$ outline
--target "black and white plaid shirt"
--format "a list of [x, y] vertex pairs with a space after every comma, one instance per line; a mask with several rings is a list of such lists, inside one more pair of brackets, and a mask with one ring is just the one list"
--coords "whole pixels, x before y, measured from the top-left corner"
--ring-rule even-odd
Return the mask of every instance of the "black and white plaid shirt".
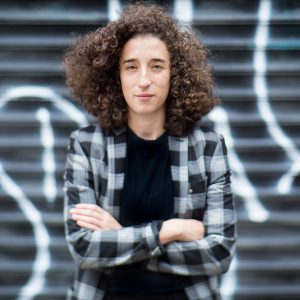
[[184, 289], [189, 299], [220, 299], [218, 283], [220, 274], [226, 272], [232, 259], [235, 249], [236, 232], [235, 227], [236, 219], [230, 184], [230, 173], [226, 153], [227, 152], [223, 137], [213, 132], [197, 128], [187, 136], [180, 138], [169, 136], [169, 146], [171, 161], [171, 171], [174, 188], [174, 210], [177, 218], [190, 218], [203, 221], [205, 228], [205, 238], [189, 242], [172, 242], [164, 246], [159, 243], [157, 221], [117, 230], [91, 231], [80, 227], [73, 221], [68, 218], [68, 212], [76, 203], [87, 203], [99, 205], [118, 220], [120, 211], [120, 200], [124, 182], [124, 167], [126, 152], [126, 128], [109, 132], [103, 130], [97, 125], [92, 125], [73, 132], [70, 139], [64, 180], [66, 236], [70, 251], [75, 261], [77, 269], [74, 285], [68, 292], [68, 299], [87, 300], [102, 300], [105, 292], [101, 280], [101, 275], [110, 273], [114, 267], [144, 260], [147, 270], [190, 276], [194, 284]]

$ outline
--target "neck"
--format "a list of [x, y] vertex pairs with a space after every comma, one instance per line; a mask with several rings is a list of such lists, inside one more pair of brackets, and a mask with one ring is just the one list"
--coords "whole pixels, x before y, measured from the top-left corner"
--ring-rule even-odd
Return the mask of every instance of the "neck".
[[162, 119], [159, 115], [155, 118], [151, 117], [147, 118], [146, 116], [138, 117], [131, 116], [129, 115], [128, 125], [133, 132], [141, 138], [148, 140], [154, 140], [161, 136], [164, 133], [165, 129], [164, 128], [165, 120], [164, 116]]

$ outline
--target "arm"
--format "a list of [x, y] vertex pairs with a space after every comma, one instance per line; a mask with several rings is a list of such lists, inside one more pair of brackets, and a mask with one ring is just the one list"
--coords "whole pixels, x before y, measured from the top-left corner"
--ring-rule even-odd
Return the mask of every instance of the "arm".
[[163, 221], [161, 229], [159, 235], [160, 244], [165, 245], [175, 241], [190, 242], [196, 240], [202, 239], [204, 236], [204, 232], [205, 230], [202, 222], [194, 219], [169, 219], [171, 220]]
[[207, 202], [203, 219], [203, 223], [205, 230], [205, 238], [187, 242], [175, 241], [169, 243], [164, 246], [164, 256], [159, 258], [157, 267], [151, 265], [151, 269], [158, 271], [172, 273], [189, 276], [192, 275], [207, 275], [209, 276], [218, 275], [228, 270], [234, 252], [235, 238], [235, 226], [236, 220], [234, 207], [230, 185], [230, 173], [227, 160], [225, 143], [222, 137], [217, 143], [213, 154], [206, 158], [208, 182], [207, 189]]
[[[159, 246], [157, 223], [154, 221], [140, 226], [121, 228], [119, 230], [113, 229], [101, 230], [95, 231], [79, 226], [74, 219], [70, 218], [70, 210], [78, 204], [92, 204], [97, 205], [96, 197], [94, 188], [93, 171], [91, 165], [90, 153], [86, 154], [90, 150], [84, 149], [80, 143], [77, 131], [71, 135], [66, 164], [66, 170], [64, 176], [65, 208], [65, 223], [66, 237], [70, 251], [75, 261], [81, 268], [92, 269], [96, 269], [132, 263], [161, 255], [161, 251]], [[84, 139], [88, 141], [93, 139]]]

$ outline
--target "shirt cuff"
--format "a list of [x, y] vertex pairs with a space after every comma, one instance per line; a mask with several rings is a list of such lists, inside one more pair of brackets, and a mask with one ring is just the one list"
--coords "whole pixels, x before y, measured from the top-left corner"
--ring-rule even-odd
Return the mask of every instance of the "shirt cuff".
[[144, 237], [149, 250], [150, 258], [159, 256], [163, 254], [163, 247], [160, 243], [159, 238], [159, 231], [162, 225], [163, 221], [152, 221], [149, 225], [145, 227]]

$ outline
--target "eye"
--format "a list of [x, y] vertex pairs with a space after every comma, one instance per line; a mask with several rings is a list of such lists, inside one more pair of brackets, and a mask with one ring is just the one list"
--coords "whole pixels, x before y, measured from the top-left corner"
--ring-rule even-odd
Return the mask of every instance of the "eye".
[[132, 71], [137, 69], [137, 66], [133, 65], [128, 65], [127, 67], [126, 65], [126, 70]]
[[158, 64], [154, 65], [153, 64], [152, 69], [158, 71], [163, 69], [163, 66]]

